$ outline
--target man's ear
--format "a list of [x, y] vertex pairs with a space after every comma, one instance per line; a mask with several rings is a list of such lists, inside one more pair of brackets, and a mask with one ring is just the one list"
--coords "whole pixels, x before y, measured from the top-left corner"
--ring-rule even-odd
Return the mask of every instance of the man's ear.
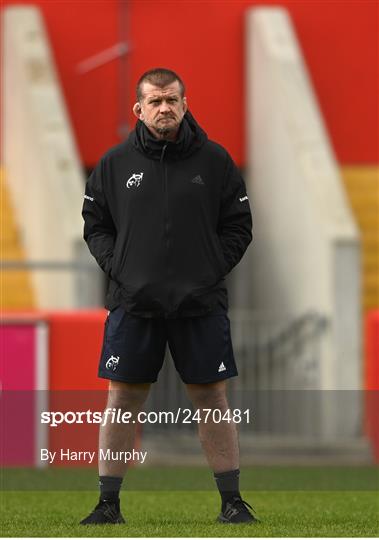
[[183, 105], [184, 113], [187, 112], [188, 108], [188, 106], [186, 97], [183, 97]]
[[136, 102], [133, 107], [133, 109], [132, 109], [134, 114], [138, 119], [143, 120], [143, 115], [141, 106], [139, 102]]

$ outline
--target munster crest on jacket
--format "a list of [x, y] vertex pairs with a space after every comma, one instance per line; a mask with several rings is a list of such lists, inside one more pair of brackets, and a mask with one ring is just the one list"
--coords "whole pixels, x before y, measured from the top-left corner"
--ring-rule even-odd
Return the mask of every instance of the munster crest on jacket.
[[139, 187], [142, 181], [144, 172], [139, 172], [141, 173], [133, 173], [129, 179], [127, 180], [126, 185], [127, 188], [138, 187]]

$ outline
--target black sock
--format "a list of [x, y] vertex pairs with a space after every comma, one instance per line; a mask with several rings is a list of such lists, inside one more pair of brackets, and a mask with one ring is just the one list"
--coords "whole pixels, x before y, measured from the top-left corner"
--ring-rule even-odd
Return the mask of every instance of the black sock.
[[119, 502], [119, 494], [123, 478], [119, 477], [103, 476], [99, 476], [100, 498], [103, 501]]
[[214, 477], [219, 491], [221, 496], [222, 502], [222, 509], [224, 509], [226, 502], [235, 497], [241, 497], [239, 489], [239, 469], [234, 470], [220, 473], [214, 473]]

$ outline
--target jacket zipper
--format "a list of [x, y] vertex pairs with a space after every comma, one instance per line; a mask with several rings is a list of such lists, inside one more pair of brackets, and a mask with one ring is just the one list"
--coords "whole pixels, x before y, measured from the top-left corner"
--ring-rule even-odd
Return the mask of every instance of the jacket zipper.
[[[169, 223], [168, 200], [168, 189], [167, 166], [164, 160], [165, 154], [167, 147], [166, 143], [162, 148], [160, 159], [163, 169], [164, 194], [164, 228], [166, 248], [166, 271], [168, 282], [169, 282], [170, 273], [169, 262]], [[169, 311], [164, 314], [167, 316]]]

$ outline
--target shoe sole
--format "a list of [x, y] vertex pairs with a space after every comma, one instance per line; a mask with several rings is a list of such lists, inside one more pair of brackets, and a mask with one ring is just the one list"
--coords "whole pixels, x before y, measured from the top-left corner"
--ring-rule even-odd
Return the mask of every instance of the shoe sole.
[[245, 524], [258, 523], [261, 521], [253, 517], [251, 520], [247, 521], [236, 522], [230, 521], [221, 515], [217, 518], [216, 522], [224, 524], [229, 524], [236, 525]]
[[119, 525], [127, 523], [124, 521], [116, 521], [116, 522], [98, 523], [80, 523], [80, 525], [85, 526], [98, 526]]
[[114, 525], [125, 524], [126, 522], [124, 518], [123, 517], [119, 517], [117, 521], [112, 522], [100, 523], [95, 522], [89, 523], [84, 523], [80, 522], [79, 524], [83, 526], [91, 526], [110, 525]]

